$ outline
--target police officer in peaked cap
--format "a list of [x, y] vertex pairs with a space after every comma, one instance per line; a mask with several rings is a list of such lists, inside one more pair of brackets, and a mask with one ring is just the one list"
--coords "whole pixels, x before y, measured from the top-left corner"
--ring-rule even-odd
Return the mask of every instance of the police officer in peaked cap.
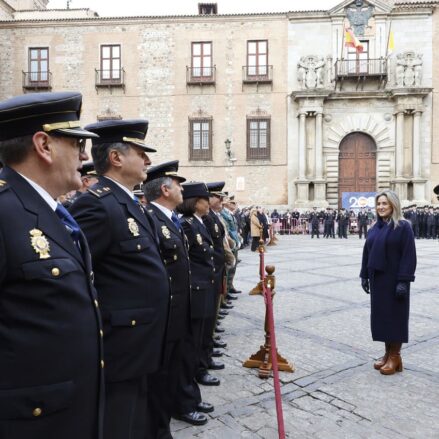
[[0, 160], [4, 165], [0, 178], [0, 293], [0, 412], [0, 439], [45, 439], [52, 438], [75, 439], [102, 439], [103, 400], [103, 374], [102, 331], [96, 291], [94, 287], [90, 256], [87, 243], [78, 225], [63, 207], [56, 202], [58, 196], [81, 187], [80, 164], [88, 159], [85, 149], [85, 138], [97, 138], [97, 135], [80, 127], [81, 94], [73, 92], [28, 94], [0, 102]]
[[95, 274], [95, 285], [98, 292], [104, 327], [106, 399], [104, 426], [105, 439], [143, 439], [148, 437], [149, 420], [147, 414], [148, 375], [157, 372], [161, 365], [162, 353], [170, 296], [168, 275], [161, 258], [159, 243], [155, 225], [149, 214], [142, 207], [133, 193], [134, 186], [145, 180], [147, 167], [151, 162], [147, 153], [156, 151], [144, 142], [149, 122], [145, 120], [118, 120], [100, 122], [88, 125], [87, 129], [99, 135], [92, 143], [92, 157], [99, 181], [77, 200], [71, 207], [71, 212], [81, 226], [89, 242]]

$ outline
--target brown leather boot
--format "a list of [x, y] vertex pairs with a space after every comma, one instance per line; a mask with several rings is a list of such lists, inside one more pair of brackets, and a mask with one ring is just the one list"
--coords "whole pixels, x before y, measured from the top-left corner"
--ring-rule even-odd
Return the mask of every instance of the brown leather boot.
[[385, 364], [387, 361], [389, 354], [390, 345], [386, 341], [385, 346], [385, 352], [384, 356], [380, 358], [374, 363], [374, 367], [376, 370], [380, 370]]
[[380, 369], [380, 373], [384, 375], [391, 375], [397, 372], [402, 372], [403, 366], [402, 360], [400, 354], [402, 343], [390, 343], [390, 346], [388, 358], [386, 364]]

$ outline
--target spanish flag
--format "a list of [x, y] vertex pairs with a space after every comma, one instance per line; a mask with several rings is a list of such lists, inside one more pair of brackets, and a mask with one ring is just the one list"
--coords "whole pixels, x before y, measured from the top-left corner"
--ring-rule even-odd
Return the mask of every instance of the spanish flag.
[[359, 53], [363, 52], [363, 46], [354, 33], [350, 27], [346, 27], [345, 30], [345, 46], [348, 47], [352, 47], [356, 49], [357, 53]]

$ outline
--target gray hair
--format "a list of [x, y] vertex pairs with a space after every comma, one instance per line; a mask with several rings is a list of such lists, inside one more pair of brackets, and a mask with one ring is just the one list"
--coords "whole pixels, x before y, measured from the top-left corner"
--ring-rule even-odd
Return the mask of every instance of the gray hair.
[[407, 221], [403, 218], [402, 213], [401, 204], [398, 195], [394, 191], [388, 190], [384, 190], [376, 194], [375, 199], [375, 208], [376, 208], [379, 197], [384, 196], [386, 197], [388, 201], [392, 208], [392, 213], [391, 218], [394, 224], [395, 229], [399, 225], [401, 221]]
[[170, 188], [172, 184], [172, 178], [165, 176], [149, 181], [147, 179], [142, 188], [144, 192], [146, 199], [150, 202], [155, 200], [161, 197], [162, 193], [162, 186], [164, 185], [168, 188]]
[[18, 137], [11, 139], [5, 140], [0, 142], [0, 161], [4, 164], [2, 165], [17, 164], [23, 162], [32, 149], [33, 145], [33, 135], [27, 135], [25, 136]]
[[104, 175], [108, 171], [110, 167], [109, 156], [110, 151], [114, 150], [118, 151], [123, 154], [127, 152], [130, 147], [130, 145], [126, 143], [119, 142], [117, 143], [104, 143], [97, 145], [93, 145], [91, 151], [93, 161], [96, 173], [99, 175]]

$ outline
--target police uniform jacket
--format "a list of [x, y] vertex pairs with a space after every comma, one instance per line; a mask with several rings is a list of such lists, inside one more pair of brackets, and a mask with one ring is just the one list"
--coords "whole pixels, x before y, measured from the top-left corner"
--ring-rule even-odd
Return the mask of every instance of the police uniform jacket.
[[181, 339], [189, 330], [190, 320], [190, 264], [186, 237], [164, 213], [152, 203], [147, 206], [147, 211], [151, 216], [155, 223], [159, 238], [161, 254], [169, 277], [170, 287], [171, 292], [170, 299], [168, 324], [166, 334], [166, 341], [173, 341]]
[[193, 319], [202, 319], [212, 317], [215, 309], [215, 294], [214, 287], [215, 279], [214, 250], [212, 239], [206, 227], [194, 216], [184, 216], [181, 220], [181, 224], [188, 240], [191, 271], [191, 284], [192, 288], [191, 307], [191, 314]]
[[315, 212], [311, 212], [309, 218], [310, 223], [314, 226], [318, 226], [319, 224], [319, 218], [317, 213]]
[[77, 248], [62, 222], [47, 203], [24, 178], [7, 166], [0, 174], [0, 341], [0, 439], [92, 439], [101, 438], [101, 422], [103, 403], [101, 326], [96, 293], [92, 283], [90, 256], [84, 236], [81, 244], [82, 252]]
[[208, 215], [203, 218], [203, 222], [210, 234], [213, 242], [214, 252], [214, 260], [215, 268], [217, 273], [222, 274], [225, 264], [225, 253], [224, 248], [225, 230], [224, 226], [222, 222], [218, 216], [214, 211], [210, 210]]
[[359, 225], [363, 225], [363, 226], [368, 224], [368, 216], [366, 212], [359, 212], [357, 217], [359, 224]]
[[341, 226], [347, 226], [349, 222], [349, 216], [345, 213], [339, 213], [337, 217], [338, 224]]
[[95, 285], [99, 295], [104, 326], [105, 366], [106, 380], [113, 382], [133, 379], [157, 370], [160, 363], [169, 303], [169, 279], [159, 251], [158, 239], [152, 219], [146, 215], [142, 207], [134, 202], [126, 192], [110, 179], [101, 176], [98, 182], [74, 203], [70, 211], [79, 223], [89, 242], [95, 274]]

